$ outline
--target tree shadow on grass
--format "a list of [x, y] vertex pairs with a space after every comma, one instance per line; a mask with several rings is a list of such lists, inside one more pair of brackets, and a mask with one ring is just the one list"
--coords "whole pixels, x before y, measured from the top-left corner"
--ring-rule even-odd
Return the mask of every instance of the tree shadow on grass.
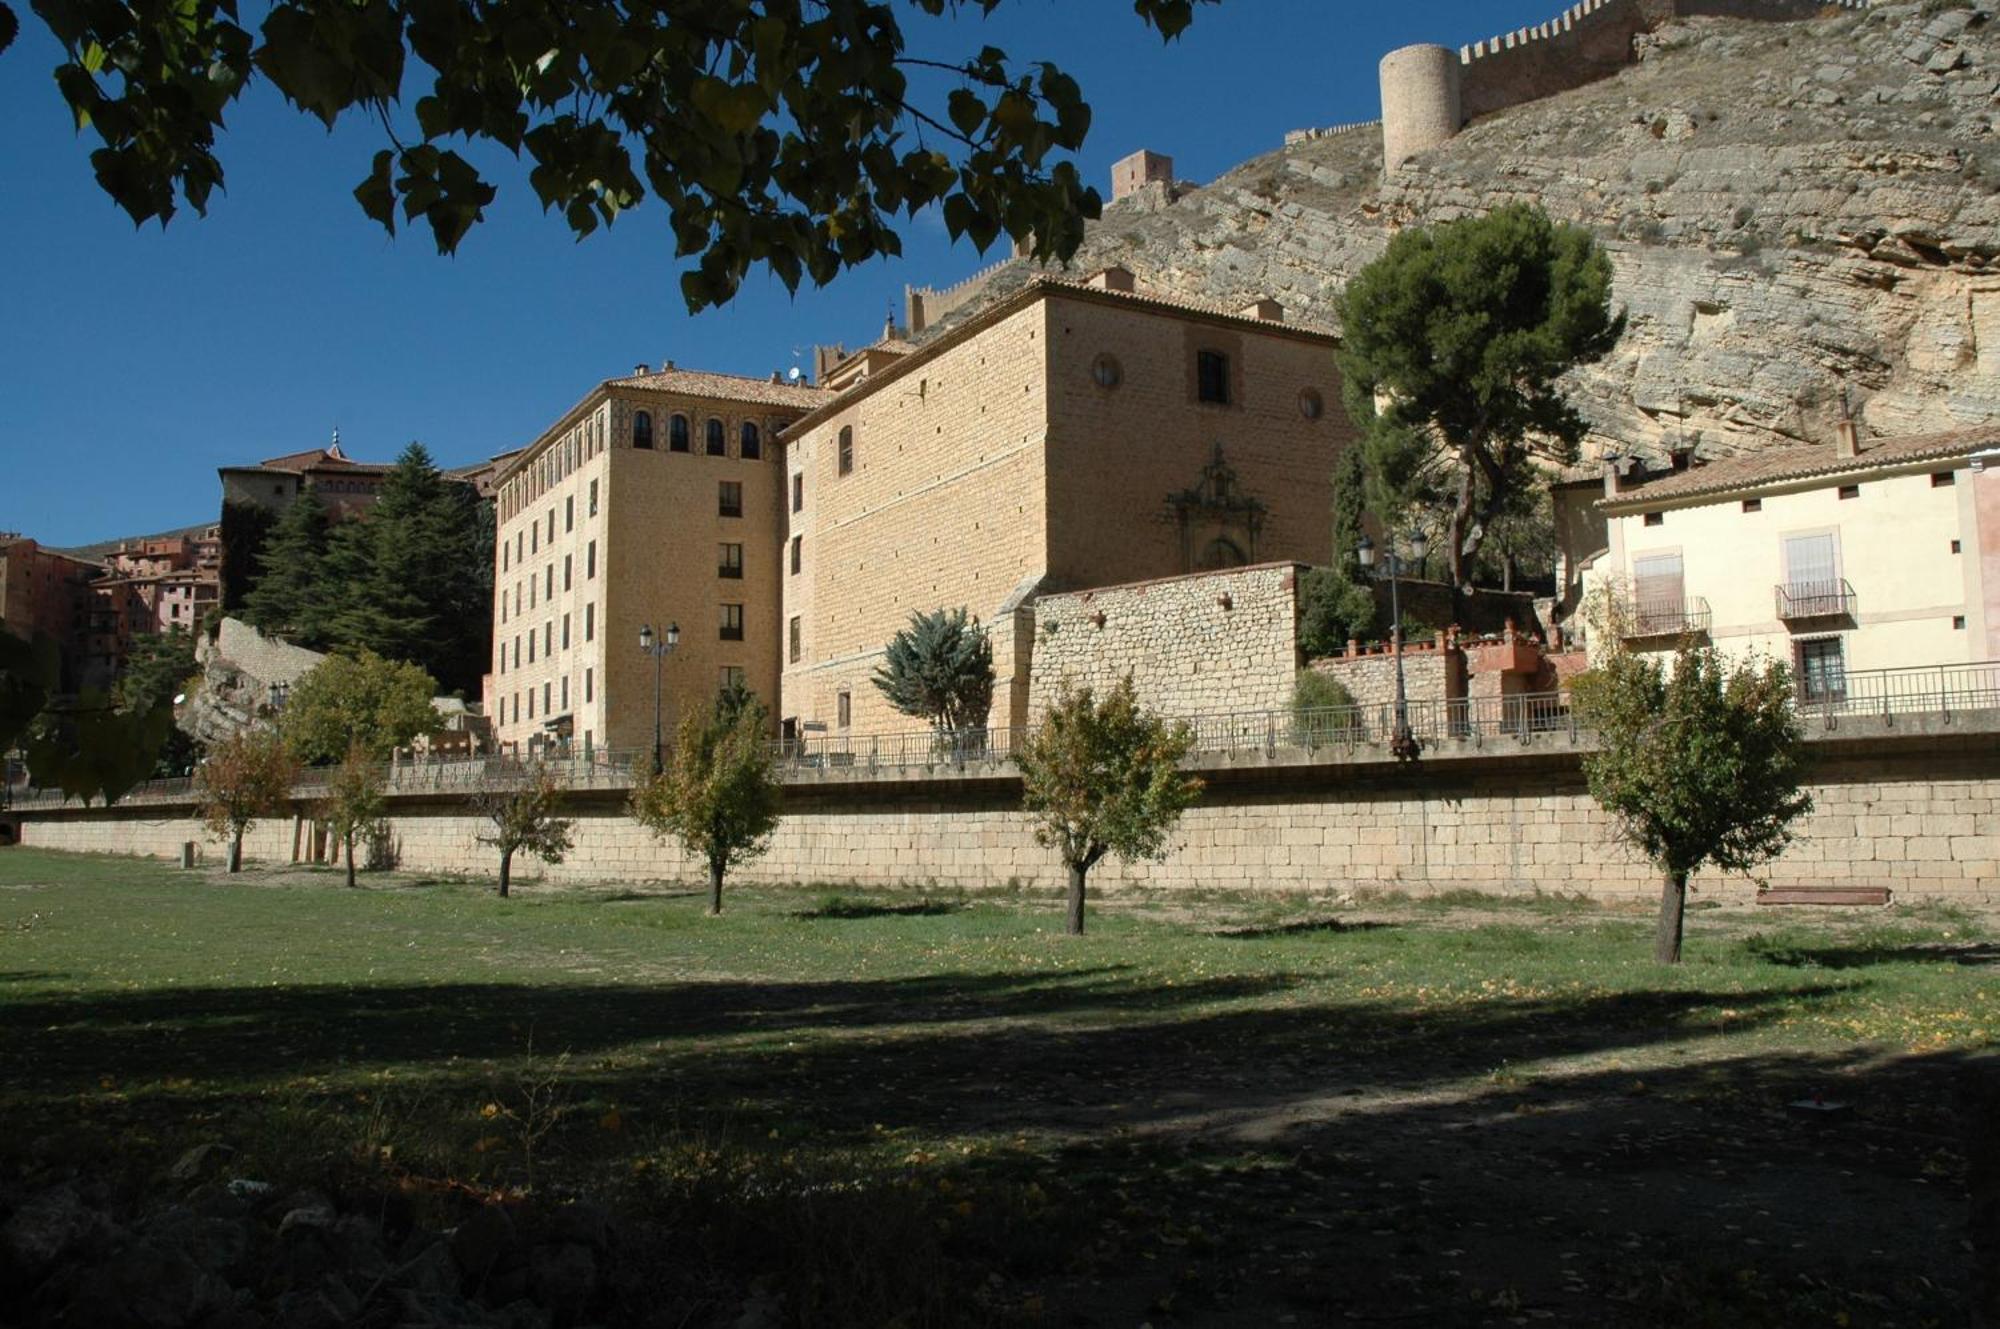
[[1805, 940], [1759, 934], [1745, 938], [1741, 944], [1747, 954], [1763, 962], [1790, 968], [1854, 969], [1887, 964], [1916, 963], [1937, 963], [1986, 968], [2000, 967], [2000, 943], [1984, 941], [1946, 942], [1914, 942], [1892, 941], [1844, 943], [1837, 939]]
[[1395, 928], [1402, 925], [1393, 922], [1374, 920], [1346, 920], [1338, 918], [1323, 918], [1264, 925], [1252, 925], [1210, 930], [1206, 935], [1221, 938], [1250, 940], [1316, 934], [1342, 934]]
[[811, 909], [792, 912], [791, 917], [808, 921], [831, 920], [856, 920], [889, 917], [925, 917], [951, 915], [965, 911], [970, 906], [956, 901], [922, 900], [913, 903], [892, 905], [864, 899], [834, 897]]

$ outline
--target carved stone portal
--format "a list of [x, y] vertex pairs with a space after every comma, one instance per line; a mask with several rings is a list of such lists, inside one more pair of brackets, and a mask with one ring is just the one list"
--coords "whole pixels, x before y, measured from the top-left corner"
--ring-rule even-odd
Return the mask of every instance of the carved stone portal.
[[1260, 500], [1239, 490], [1235, 471], [1224, 460], [1222, 445], [1217, 442], [1196, 486], [1167, 496], [1167, 519], [1177, 525], [1183, 572], [1210, 571], [1256, 563], [1258, 556], [1258, 539], [1268, 510]]

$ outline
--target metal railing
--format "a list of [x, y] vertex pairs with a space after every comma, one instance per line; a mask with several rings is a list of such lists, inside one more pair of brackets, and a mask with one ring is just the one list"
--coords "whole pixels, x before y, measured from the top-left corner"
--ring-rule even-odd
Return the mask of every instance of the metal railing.
[[1947, 716], [1966, 711], [2000, 709], [2000, 660], [1961, 664], [1848, 671], [1811, 683], [1801, 676], [1797, 684], [1796, 705], [1803, 715], [1815, 717], [1934, 714]]
[[1707, 633], [1711, 628], [1712, 616], [1708, 601], [1702, 597], [1689, 597], [1685, 599], [1646, 599], [1633, 601], [1627, 607], [1627, 622], [1622, 635], [1627, 639], [1670, 637]]
[[1844, 579], [1779, 584], [1774, 586], [1775, 616], [1781, 621], [1833, 617], [1850, 617], [1855, 613], [1856, 598], [1851, 584]]
[[[1028, 727], [1002, 727], [940, 734], [932, 731], [866, 735], [812, 735], [771, 744], [772, 756], [782, 774], [839, 772], [888, 773], [966, 769], [1006, 764], [1037, 731]], [[1845, 672], [1809, 695], [1801, 681], [1794, 702], [1802, 718], [1830, 721], [1843, 716], [1951, 715], [1974, 710], [2000, 710], [2000, 660], [1961, 664]], [[1194, 734], [1194, 759], [1295, 751], [1352, 753], [1366, 746], [1385, 750], [1396, 729], [1395, 706], [1388, 702], [1306, 710], [1278, 709], [1198, 714], [1179, 718]], [[565, 747], [525, 758], [515, 755], [402, 759], [390, 766], [387, 791], [402, 796], [477, 792], [518, 781], [533, 759], [546, 763], [569, 790], [624, 791], [651, 767], [653, 750]], [[1591, 732], [1576, 720], [1562, 691], [1491, 697], [1411, 701], [1405, 707], [1411, 732], [1428, 750], [1449, 743], [1476, 745], [1509, 740], [1528, 745], [1545, 736], [1587, 740]], [[184, 776], [144, 782], [119, 800], [122, 805], [186, 802], [193, 791], [193, 778]], [[7, 789], [6, 803], [16, 809], [59, 806], [67, 801], [60, 791], [16, 786]], [[295, 798], [306, 803], [324, 796], [329, 771], [312, 769], [295, 785]]]

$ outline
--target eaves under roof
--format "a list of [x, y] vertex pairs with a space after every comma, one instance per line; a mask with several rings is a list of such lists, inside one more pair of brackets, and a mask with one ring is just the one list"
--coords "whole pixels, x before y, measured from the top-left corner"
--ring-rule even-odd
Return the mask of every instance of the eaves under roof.
[[1810, 482], [1836, 482], [1852, 476], [1935, 461], [1959, 459], [2000, 444], [2000, 423], [1920, 435], [1862, 440], [1858, 456], [1843, 457], [1832, 443], [1755, 452], [1719, 459], [1685, 469], [1632, 478], [1619, 493], [1602, 498], [1596, 505], [1610, 516], [1655, 508], [1688, 505], [1724, 496]]

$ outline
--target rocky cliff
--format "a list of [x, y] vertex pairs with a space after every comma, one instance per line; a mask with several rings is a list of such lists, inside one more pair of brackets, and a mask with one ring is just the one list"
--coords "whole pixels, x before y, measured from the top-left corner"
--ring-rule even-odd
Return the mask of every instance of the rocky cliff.
[[[1631, 328], [1613, 356], [1576, 374], [1572, 391], [1594, 427], [1591, 451], [1656, 451], [1679, 435], [1711, 456], [1829, 436], [1845, 389], [1869, 433], [1892, 434], [2000, 419], [2000, 68], [2000, 25], [1984, 10], [1930, 0], [1782, 25], [1710, 18], [1675, 21], [1635, 38], [1636, 64], [1605, 81], [1488, 116], [1385, 180], [1379, 134], [1365, 129], [1300, 142], [1246, 163], [1204, 188], [1150, 188], [1108, 207], [1072, 266], [1081, 272], [1120, 262], [1151, 284], [1231, 304], [1274, 295], [1297, 321], [1334, 324], [1333, 297], [1395, 230], [1527, 199], [1595, 232], [1611, 254]], [[1012, 262], [943, 327], [1032, 276], [1033, 268]]]

